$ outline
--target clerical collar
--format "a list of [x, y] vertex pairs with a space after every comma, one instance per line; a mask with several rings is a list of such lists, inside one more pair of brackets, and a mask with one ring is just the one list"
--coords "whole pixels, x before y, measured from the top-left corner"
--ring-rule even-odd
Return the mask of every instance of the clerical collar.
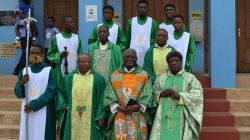
[[87, 75], [91, 73], [91, 70], [90, 70], [86, 73], [85, 74], [81, 74], [79, 70], [78, 69], [78, 73], [81, 75]]
[[127, 73], [132, 73], [135, 69], [135, 67], [134, 67], [129, 70], [124, 66], [124, 71]]
[[158, 44], [156, 44], [154, 45], [158, 48], [167, 48], [168, 44], [166, 44], [166, 45], [162, 47], [158, 46]]
[[168, 72], [169, 77], [170, 76], [177, 76], [181, 75], [186, 71], [183, 69], [181, 70], [176, 74], [175, 75], [171, 73], [170, 69]]
[[105, 44], [103, 46], [101, 42], [99, 42], [100, 50], [106, 50], [108, 47], [108, 42]]

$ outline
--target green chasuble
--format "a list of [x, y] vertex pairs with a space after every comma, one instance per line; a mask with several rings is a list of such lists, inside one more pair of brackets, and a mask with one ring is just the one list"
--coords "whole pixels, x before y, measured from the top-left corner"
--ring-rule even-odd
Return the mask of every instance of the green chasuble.
[[[134, 71], [130, 72], [131, 73], [126, 73], [123, 67], [121, 67], [112, 74], [112, 78], [105, 91], [104, 100], [104, 105], [106, 109], [110, 110], [110, 114], [107, 129], [108, 134], [107, 139], [110, 140], [131, 139], [144, 140], [148, 139], [149, 134], [148, 125], [153, 125], [149, 115], [148, 110], [151, 106], [152, 96], [152, 87], [151, 82], [152, 81], [148, 80], [147, 74], [141, 67], [137, 66]], [[131, 115], [127, 115], [117, 110], [117, 112], [113, 112], [109, 109], [113, 104], [117, 104], [121, 106], [126, 106], [124, 105], [127, 99], [131, 98], [137, 101], [138, 104], [146, 106], [147, 110], [142, 111], [141, 109], [137, 112], [132, 113]]]
[[[153, 105], [158, 105], [157, 111], [154, 122], [150, 138], [152, 140], [199, 140], [200, 133], [202, 120], [203, 110], [203, 90], [199, 81], [195, 77], [195, 76], [190, 73], [185, 71], [186, 70], [182, 70], [175, 75], [174, 75], [169, 71], [166, 73], [161, 75], [156, 79], [154, 87], [154, 98]], [[169, 97], [163, 97], [159, 99], [160, 93], [165, 89], [172, 89], [178, 92], [180, 96], [180, 100], [176, 100]]]
[[[29, 103], [31, 107], [34, 112], [37, 111], [46, 106], [46, 117], [45, 136], [45, 140], [55, 140], [56, 136], [56, 121], [55, 106], [55, 102], [54, 98], [56, 94], [56, 80], [54, 76], [54, 74], [55, 74], [53, 69], [50, 69], [48, 83], [48, 85], [45, 91], [41, 96], [34, 100], [30, 101], [30, 103]], [[21, 80], [23, 76], [23, 70], [19, 73], [18, 78], [14, 91], [15, 91], [15, 95], [19, 98], [25, 98], [25, 87], [23, 86], [21, 86]], [[46, 64], [42, 64], [38, 66], [36, 66], [30, 65], [31, 71], [34, 73], [38, 73], [42, 71], [42, 69], [48, 66]]]
[[172, 46], [162, 47], [164, 48], [157, 47], [156, 43], [154, 46], [149, 48], [146, 53], [144, 59], [144, 63], [143, 68], [148, 74], [152, 81], [153, 82], [154, 82], [157, 76], [168, 71], [168, 63], [167, 65], [166, 56], [171, 52], [176, 50], [171, 47]]
[[[185, 69], [188, 72], [192, 72], [192, 65], [195, 61], [196, 55], [196, 47], [194, 38], [190, 33], [190, 36], [188, 46], [186, 58]], [[176, 32], [175, 30], [174, 34], [174, 38], [177, 40], [181, 38], [184, 32], [183, 31], [181, 32]]]
[[[157, 20], [156, 22], [153, 18], [152, 23], [151, 31], [150, 40], [150, 46], [153, 46], [156, 42], [156, 34], [159, 28], [158, 25]], [[126, 28], [127, 43], [128, 47], [129, 47], [131, 39], [131, 36], [132, 32], [131, 34], [132, 23], [132, 19], [129, 19]], [[148, 17], [144, 18], [138, 16], [137, 21], [140, 25], [144, 25], [146, 23], [147, 19], [147, 18]]]
[[[118, 34], [117, 38], [116, 45], [120, 46], [121, 50], [125, 50], [127, 47], [127, 40], [125, 34], [120, 26], [118, 28]], [[90, 34], [90, 38], [88, 40], [88, 45], [92, 45], [91, 44], [96, 42], [97, 40], [98, 42], [98, 32], [97, 27], [99, 26], [94, 27], [94, 28], [91, 35]], [[105, 21], [102, 23], [110, 28], [112, 28], [112, 27], [114, 23], [113, 22], [109, 22]]]
[[106, 50], [101, 50], [100, 47], [99, 41], [97, 41], [89, 46], [89, 54], [91, 58], [91, 62], [92, 68], [93, 69], [104, 77], [106, 81], [108, 84], [111, 74], [123, 63], [122, 54], [120, 47], [114, 44], [109, 41], [107, 44], [108, 46]]
[[[60, 53], [57, 44], [57, 39], [55, 35], [51, 40], [50, 46], [48, 50], [47, 57], [51, 62], [55, 63], [55, 70], [56, 82], [58, 86], [59, 87], [60, 87], [63, 77], [61, 73], [61, 68], [62, 58], [60, 57]], [[58, 87], [57, 91], [56, 102], [56, 110], [58, 111], [62, 110], [62, 106], [60, 106], [61, 98], [60, 92]], [[82, 47], [80, 39], [78, 39], [78, 46], [77, 53], [78, 55], [82, 53]], [[61, 33], [63, 37], [68, 39], [71, 38], [72, 34], [73, 33], [69, 33], [61, 32]], [[58, 117], [60, 117], [57, 119], [61, 120], [62, 118], [62, 112], [58, 112], [60, 113]]]
[[77, 70], [64, 77], [61, 88], [63, 97], [63, 107], [69, 107], [67, 114], [65, 127], [63, 139], [66, 140], [80, 140], [84, 139], [89, 140], [104, 140], [104, 127], [99, 127], [98, 120], [107, 118], [107, 114], [103, 107], [103, 99], [104, 91], [106, 86], [104, 78], [99, 74], [95, 72], [89, 72], [82, 76]]

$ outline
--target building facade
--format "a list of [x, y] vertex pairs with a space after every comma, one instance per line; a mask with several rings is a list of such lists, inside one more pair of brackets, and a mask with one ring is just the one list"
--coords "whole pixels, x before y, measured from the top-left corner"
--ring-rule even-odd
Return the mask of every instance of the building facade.
[[[163, 11], [163, 7], [168, 3], [172, 3], [176, 5], [177, 13], [178, 13], [184, 16], [186, 25], [189, 31], [195, 34], [197, 40], [196, 44], [197, 52], [196, 62], [193, 66], [194, 73], [209, 73], [211, 80], [211, 86], [215, 88], [232, 88], [236, 87], [236, 72], [250, 72], [250, 56], [247, 55], [250, 50], [246, 47], [250, 46], [250, 26], [249, 11], [250, 2], [247, 0], [148, 0], [150, 4], [149, 11], [149, 15], [156, 19], [159, 23], [163, 22], [165, 17]], [[136, 15], [136, 0], [80, 0], [33, 0], [32, 2], [34, 9], [34, 17], [38, 20], [37, 24], [40, 35], [38, 38], [38, 43], [43, 43], [43, 33], [46, 26], [46, 17], [51, 16], [56, 16], [56, 24], [60, 29], [60, 21], [63, 16], [70, 15], [74, 18], [75, 24], [75, 32], [78, 32], [83, 44], [83, 50], [86, 52], [88, 48], [87, 41], [93, 28], [102, 21], [102, 5], [109, 4], [115, 7], [115, 16], [114, 21], [120, 24], [124, 30], [128, 19]], [[20, 49], [14, 49], [14, 56], [5, 58], [0, 57], [0, 75], [11, 75], [14, 68], [20, 57]], [[9, 43], [13, 43], [15, 38], [15, 33], [14, 26], [4, 26], [0, 25], [0, 44]], [[13, 11], [18, 0], [7, 0], [9, 1], [0, 0], [0, 11]]]

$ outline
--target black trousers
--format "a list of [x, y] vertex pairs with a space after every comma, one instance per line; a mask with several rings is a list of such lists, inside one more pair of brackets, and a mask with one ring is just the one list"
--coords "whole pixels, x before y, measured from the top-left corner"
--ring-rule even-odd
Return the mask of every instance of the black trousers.
[[45, 64], [46, 62], [49, 66], [50, 64], [50, 62], [47, 57], [48, 48], [44, 48], [44, 58]]
[[[21, 47], [22, 51], [21, 56], [18, 63], [15, 68], [13, 73], [14, 75], [18, 75], [23, 68], [25, 68], [26, 64], [25, 65], [26, 61], [25, 63], [26, 59], [26, 47], [27, 37], [23, 37], [22, 39], [21, 37], [21, 43], [22, 49]], [[29, 51], [31, 46], [32, 40], [32, 39], [30, 36], [29, 41]]]

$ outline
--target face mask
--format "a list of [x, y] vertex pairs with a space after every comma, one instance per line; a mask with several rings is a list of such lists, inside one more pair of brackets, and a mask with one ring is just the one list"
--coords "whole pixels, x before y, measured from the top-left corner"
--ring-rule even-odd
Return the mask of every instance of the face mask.
[[42, 62], [43, 60], [43, 59], [42, 55], [38, 54], [30, 54], [29, 59], [29, 61], [33, 64], [37, 64]]

